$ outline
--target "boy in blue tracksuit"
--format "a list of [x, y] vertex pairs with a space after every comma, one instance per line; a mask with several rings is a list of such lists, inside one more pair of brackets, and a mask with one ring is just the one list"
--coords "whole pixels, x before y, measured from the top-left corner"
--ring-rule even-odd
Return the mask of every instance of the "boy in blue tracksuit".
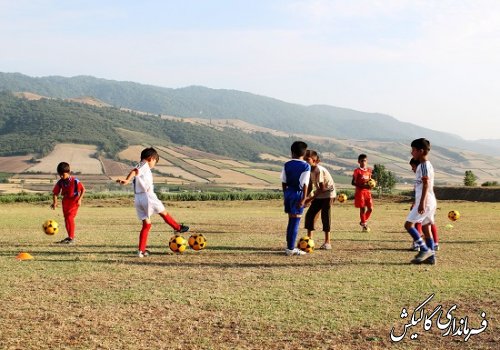
[[287, 256], [296, 255], [303, 255], [307, 253], [298, 249], [295, 245], [299, 229], [300, 220], [303, 213], [310, 176], [311, 168], [309, 164], [303, 159], [307, 149], [307, 144], [301, 141], [295, 141], [291, 147], [291, 151], [292, 159], [286, 162], [283, 167], [281, 174], [282, 187], [284, 194], [284, 210], [288, 215], [288, 223], [286, 235], [287, 245], [285, 252]]

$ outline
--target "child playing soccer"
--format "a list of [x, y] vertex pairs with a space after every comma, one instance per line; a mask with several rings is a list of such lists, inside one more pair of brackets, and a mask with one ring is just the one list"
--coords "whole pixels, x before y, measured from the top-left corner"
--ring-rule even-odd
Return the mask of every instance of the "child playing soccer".
[[[431, 232], [433, 237], [434, 243], [434, 250], [437, 251], [439, 250], [438, 239], [437, 226], [434, 222], [431, 225]], [[416, 173], [417, 165], [418, 167], [419, 163], [416, 159], [412, 158], [411, 159], [409, 163], [411, 167], [413, 172]], [[422, 224], [417, 222], [416, 224], [415, 222], [415, 227], [419, 232], [422, 236]], [[419, 251], [419, 247], [414, 241], [410, 249], [410, 250], [417, 251]], [[413, 208], [414, 204], [413, 203], [410, 209]]]
[[[431, 163], [426, 159], [430, 150], [430, 142], [424, 138], [414, 140], [411, 144], [411, 154], [419, 163], [416, 169], [415, 188], [415, 200], [414, 205], [407, 217], [405, 224], [405, 228], [419, 247], [420, 251], [410, 263], [418, 264], [422, 263], [435, 264], [434, 243], [430, 231], [430, 227], [434, 222], [434, 217], [437, 205], [436, 198], [433, 191], [434, 181], [434, 170]], [[421, 223], [425, 241], [420, 236], [419, 232], [415, 227], [415, 223]]]
[[57, 172], [60, 178], [57, 182], [53, 189], [53, 200], [51, 207], [54, 211], [58, 203], [58, 196], [62, 194], [62, 208], [65, 221], [65, 227], [68, 235], [69, 236], [58, 242], [64, 244], [73, 244], [75, 241], [75, 218], [82, 201], [85, 191], [83, 184], [75, 177], [71, 176], [70, 165], [65, 162], [60, 162], [57, 167]]
[[358, 157], [358, 161], [359, 167], [354, 170], [352, 178], [352, 185], [355, 186], [355, 194], [354, 203], [355, 207], [360, 209], [360, 224], [362, 227], [362, 231], [366, 232], [370, 232], [367, 222], [371, 215], [373, 210], [373, 202], [371, 193], [371, 189], [368, 183], [372, 175], [372, 169], [367, 167], [368, 162], [366, 154], [360, 154]]
[[311, 203], [305, 217], [305, 227], [308, 232], [308, 236], [312, 238], [317, 215], [321, 210], [321, 218], [325, 237], [324, 242], [319, 249], [332, 250], [330, 239], [331, 221], [331, 208], [336, 196], [335, 184], [332, 177], [326, 168], [320, 165], [320, 158], [317, 152], [313, 150], [307, 150], [304, 160], [311, 166], [311, 180], [313, 191], [311, 195], [306, 200], [306, 204]]
[[178, 223], [168, 214], [164, 206], [154, 193], [153, 176], [151, 170], [159, 160], [159, 156], [157, 152], [154, 148], [146, 148], [141, 153], [141, 159], [138, 165], [130, 171], [126, 178], [117, 180], [118, 184], [127, 185], [133, 177], [133, 184], [135, 197], [134, 202], [138, 217], [142, 222], [142, 228], [140, 232], [137, 256], [141, 258], [149, 255], [149, 251], [146, 249], [148, 234], [152, 225], [150, 218], [152, 214], [159, 214], [164, 220], [168, 224], [177, 232], [181, 233], [189, 231], [189, 227]]
[[307, 144], [301, 141], [295, 141], [291, 147], [291, 151], [292, 159], [286, 162], [283, 167], [281, 174], [282, 187], [284, 195], [284, 210], [288, 215], [288, 222], [286, 235], [287, 245], [285, 252], [287, 256], [296, 255], [302, 255], [307, 254], [294, 246], [298, 235], [300, 220], [303, 213], [310, 176], [310, 165], [306, 162], [303, 159], [307, 149]]

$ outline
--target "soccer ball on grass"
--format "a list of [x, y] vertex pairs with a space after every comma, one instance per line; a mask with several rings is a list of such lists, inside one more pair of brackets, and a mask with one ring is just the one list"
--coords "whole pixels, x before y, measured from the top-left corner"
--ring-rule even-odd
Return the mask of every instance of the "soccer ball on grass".
[[53, 235], [57, 233], [58, 233], [59, 229], [58, 224], [55, 220], [47, 220], [43, 223], [42, 227], [44, 232], [48, 235]]
[[188, 242], [189, 246], [194, 250], [197, 251], [201, 250], [205, 248], [207, 244], [207, 241], [204, 235], [200, 233], [201, 234], [194, 233], [189, 237]]
[[458, 211], [454, 210], [453, 210], [448, 213], [448, 218], [452, 221], [457, 221], [460, 217], [460, 213]]
[[347, 199], [347, 195], [343, 193], [341, 193], [337, 196], [337, 200], [341, 203], [344, 203]]
[[186, 250], [187, 246], [187, 242], [185, 238], [180, 235], [176, 235], [172, 236], [169, 242], [169, 247], [173, 252], [178, 253], [182, 253]]
[[299, 239], [298, 247], [299, 249], [308, 253], [312, 253], [314, 249], [315, 244], [313, 239], [307, 236], [305, 236]]

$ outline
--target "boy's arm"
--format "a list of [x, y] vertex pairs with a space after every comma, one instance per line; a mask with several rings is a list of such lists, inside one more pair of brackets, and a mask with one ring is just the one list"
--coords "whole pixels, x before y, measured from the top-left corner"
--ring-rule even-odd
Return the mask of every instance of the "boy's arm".
[[418, 208], [418, 213], [423, 214], [425, 210], [425, 204], [428, 191], [429, 184], [428, 181], [428, 177], [422, 177], [422, 181], [423, 185], [422, 188], [422, 192], [419, 205]]
[[53, 194], [53, 201], [50, 207], [51, 207], [54, 211], [57, 206], [57, 200], [58, 196], [55, 194]]
[[304, 207], [306, 203], [307, 194], [308, 186], [309, 188], [308, 184], [305, 184], [303, 187], [302, 193], [302, 197], [301, 201], [296, 205], [299, 207]]
[[81, 188], [80, 195], [78, 199], [78, 206], [81, 206], [82, 199], [84, 196], [85, 191], [85, 187], [80, 183], [81, 184]]
[[138, 169], [134, 169], [136, 168], [132, 169], [125, 179], [120, 179], [116, 180], [116, 182], [122, 185], [124, 185], [128, 184], [133, 177], [138, 173]]

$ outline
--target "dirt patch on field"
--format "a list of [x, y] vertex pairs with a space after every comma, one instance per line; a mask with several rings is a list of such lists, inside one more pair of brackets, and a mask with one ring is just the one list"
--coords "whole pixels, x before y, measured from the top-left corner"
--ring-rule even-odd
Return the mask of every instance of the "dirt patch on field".
[[477, 187], [435, 187], [434, 191], [438, 200], [464, 200], [468, 201], [489, 202], [500, 202], [500, 187], [493, 188]]
[[24, 171], [34, 164], [28, 162], [33, 156], [31, 155], [27, 155], [25, 156], [2, 157], [0, 157], [0, 172], [15, 173], [19, 173]]

